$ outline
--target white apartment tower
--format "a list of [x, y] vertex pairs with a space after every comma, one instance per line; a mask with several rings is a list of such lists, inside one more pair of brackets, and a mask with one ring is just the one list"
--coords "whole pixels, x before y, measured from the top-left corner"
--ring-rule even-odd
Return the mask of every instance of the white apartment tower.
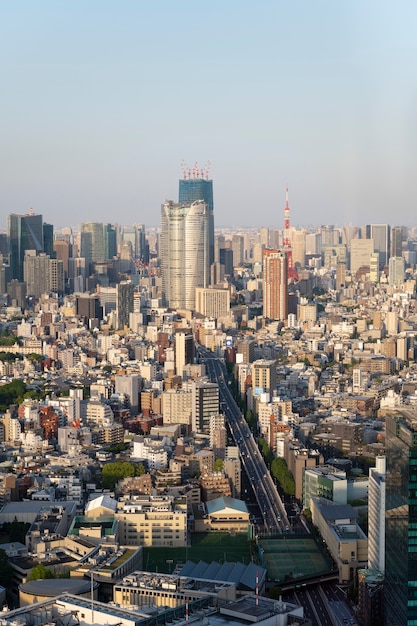
[[386, 459], [383, 455], [376, 457], [376, 464], [375, 468], [370, 468], [369, 473], [368, 502], [368, 522], [369, 526], [368, 539], [368, 568], [384, 572], [385, 568], [385, 502], [386, 480]]

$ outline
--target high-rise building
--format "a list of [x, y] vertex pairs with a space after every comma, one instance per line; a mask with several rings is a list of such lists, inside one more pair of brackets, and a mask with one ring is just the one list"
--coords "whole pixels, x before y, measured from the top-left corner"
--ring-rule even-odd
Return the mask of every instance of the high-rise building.
[[210, 431], [210, 422], [211, 416], [219, 414], [219, 386], [215, 383], [208, 383], [200, 381], [193, 381], [191, 386], [192, 394], [192, 430], [195, 432], [204, 432], [208, 434]]
[[41, 295], [50, 291], [50, 257], [44, 253], [36, 254], [35, 251], [29, 250], [25, 253], [24, 264], [24, 280], [27, 286], [27, 295], [32, 296], [39, 299]]
[[194, 362], [194, 339], [191, 330], [185, 329], [177, 329], [175, 336], [175, 366], [177, 375], [182, 377], [184, 366]]
[[263, 317], [275, 320], [285, 320], [288, 315], [288, 271], [287, 258], [286, 254], [278, 250], [264, 249], [263, 254]]
[[50, 290], [55, 293], [62, 295], [64, 292], [64, 270], [63, 261], [55, 258], [50, 259]]
[[209, 246], [209, 266], [215, 261], [214, 242], [214, 215], [213, 192], [213, 181], [206, 178], [208, 172], [195, 169], [189, 174], [193, 176], [179, 180], [179, 203], [184, 204], [191, 204], [197, 201], [203, 201], [207, 206], [208, 214]]
[[391, 236], [390, 257], [402, 257], [402, 249], [403, 231], [402, 227], [393, 227], [391, 230]]
[[374, 251], [379, 253], [380, 269], [382, 270], [388, 263], [390, 248], [390, 226], [387, 224], [370, 224], [366, 229], [367, 239], [372, 239], [374, 242]]
[[384, 456], [378, 456], [376, 459], [376, 464], [375, 468], [370, 468], [369, 473], [368, 502], [368, 568], [374, 570], [384, 572], [385, 568], [385, 512], [386, 460]]
[[351, 241], [350, 256], [350, 269], [353, 275], [362, 267], [370, 267], [370, 258], [374, 251], [374, 241], [371, 239], [354, 239]]
[[117, 325], [117, 329], [122, 329], [126, 326], [129, 326], [129, 314], [133, 312], [134, 308], [134, 284], [129, 281], [122, 281], [116, 285], [116, 305]]
[[235, 267], [242, 265], [244, 260], [244, 238], [240, 235], [233, 235], [232, 240], [233, 262]]
[[160, 254], [161, 258], [162, 288], [164, 301], [173, 309], [195, 309], [196, 287], [207, 287], [209, 279], [209, 210], [204, 201], [197, 201], [190, 204], [177, 204], [169, 201], [162, 205], [161, 214]]
[[417, 517], [417, 508], [415, 495], [417, 491], [417, 427], [414, 413], [409, 414], [402, 412], [401, 415], [394, 414], [386, 417], [386, 503], [385, 526], [385, 597], [386, 623], [398, 626], [407, 626], [417, 623], [417, 561], [416, 557]]
[[389, 283], [391, 286], [398, 287], [404, 283], [405, 271], [405, 259], [401, 256], [397, 256], [389, 258]]
[[113, 225], [108, 223], [103, 225], [104, 249], [104, 258], [101, 260], [112, 260], [117, 254], [117, 236], [116, 227]]
[[370, 281], [374, 283], [378, 283], [380, 278], [379, 273], [380, 275], [379, 266], [379, 252], [375, 252], [370, 255], [370, 268], [369, 277]]
[[81, 230], [81, 257], [85, 258], [87, 270], [88, 274], [91, 270], [90, 265], [96, 262], [103, 262], [106, 256], [105, 251], [104, 229], [102, 223], [92, 222], [82, 223]]
[[43, 239], [43, 222], [42, 215], [37, 215], [31, 212], [27, 215], [9, 214], [8, 219], [8, 229], [10, 253], [11, 278], [23, 281], [24, 269], [23, 271], [25, 252], [28, 250], [33, 250], [37, 252], [43, 252], [44, 248]]

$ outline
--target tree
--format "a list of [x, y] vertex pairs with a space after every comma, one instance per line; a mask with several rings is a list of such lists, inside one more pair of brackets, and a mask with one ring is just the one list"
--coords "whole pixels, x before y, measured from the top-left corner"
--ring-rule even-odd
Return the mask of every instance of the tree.
[[102, 486], [106, 489], [114, 489], [116, 483], [124, 478], [128, 477], [141, 476], [144, 472], [144, 466], [140, 463], [134, 463], [126, 461], [116, 461], [104, 465], [102, 471]]
[[289, 495], [295, 495], [295, 482], [291, 472], [290, 472], [284, 459], [280, 458], [275, 458], [271, 465], [271, 471], [272, 475], [279, 483], [284, 492]]
[[38, 563], [31, 571], [28, 578], [28, 581], [38, 580], [45, 579], [52, 579], [56, 577], [53, 570], [45, 567], [44, 563]]
[[219, 458], [215, 460], [214, 465], [214, 471], [217, 472], [222, 472], [224, 467], [224, 464], [223, 459]]

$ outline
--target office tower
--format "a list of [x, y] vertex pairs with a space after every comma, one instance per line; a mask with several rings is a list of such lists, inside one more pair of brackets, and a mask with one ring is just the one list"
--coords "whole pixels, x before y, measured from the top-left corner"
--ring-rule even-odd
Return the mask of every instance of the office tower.
[[195, 293], [196, 287], [207, 287], [209, 277], [209, 208], [203, 201], [197, 201], [190, 204], [177, 204], [169, 201], [162, 205], [161, 214], [160, 256], [161, 260], [162, 286], [163, 299], [173, 309], [188, 309], [193, 310], [195, 306]]
[[322, 248], [322, 237], [321, 233], [310, 233], [306, 234], [305, 241], [306, 250], [306, 254], [311, 255], [316, 255], [321, 254]]
[[211, 416], [219, 414], [219, 386], [215, 383], [208, 383], [200, 381], [193, 381], [191, 386], [192, 396], [192, 430], [195, 432], [203, 432], [209, 434], [210, 430], [210, 422]]
[[233, 262], [234, 268], [242, 265], [244, 261], [244, 240], [242, 236], [238, 235], [233, 235], [232, 240]]
[[63, 262], [64, 279], [65, 283], [68, 279], [68, 262], [70, 255], [70, 245], [67, 240], [61, 239], [56, 239], [53, 246], [54, 252], [54, 258]]
[[87, 273], [91, 273], [91, 264], [97, 262], [103, 262], [105, 259], [105, 252], [104, 229], [102, 223], [92, 222], [82, 223], [81, 230], [81, 257], [85, 258]]
[[380, 269], [381, 271], [388, 263], [390, 248], [390, 228], [388, 224], [371, 224], [366, 227], [367, 240], [368, 239], [374, 240], [374, 251], [379, 253]]
[[8, 257], [9, 252], [9, 248], [8, 235], [5, 233], [0, 233], [0, 254], [2, 254], [4, 258]]
[[116, 227], [113, 225], [108, 223], [103, 225], [104, 250], [104, 259], [96, 259], [99, 260], [111, 260], [117, 256], [117, 238]]
[[43, 253], [37, 254], [32, 250], [27, 250], [24, 259], [24, 280], [27, 286], [27, 295], [38, 299], [41, 295], [50, 291], [50, 257]]
[[183, 377], [183, 370], [185, 366], [194, 362], [194, 339], [191, 330], [185, 329], [177, 329], [175, 333], [175, 343], [174, 347], [175, 351], [175, 367], [177, 376]]
[[43, 250], [45, 254], [49, 255], [51, 259], [55, 258], [54, 249], [54, 226], [51, 224], [43, 223]]
[[362, 267], [370, 267], [370, 260], [371, 256], [374, 252], [374, 243], [372, 239], [354, 239], [351, 241], [350, 260], [350, 269], [353, 275]]
[[208, 213], [209, 247], [209, 266], [215, 261], [214, 246], [214, 215], [213, 192], [213, 181], [208, 179], [208, 166], [203, 170], [198, 170], [195, 165], [193, 170], [183, 170], [184, 178], [179, 180], [179, 203], [188, 205], [198, 201], [203, 201], [207, 206]]
[[224, 236], [223, 235], [219, 235], [215, 237], [215, 261], [220, 262], [220, 249], [222, 249], [226, 247], [225, 243], [226, 241]]
[[62, 295], [64, 292], [64, 272], [63, 261], [54, 258], [50, 260], [49, 268], [50, 272], [50, 290], [55, 293]]
[[369, 268], [370, 266], [369, 277], [370, 281], [374, 283], [378, 283], [379, 281], [379, 253], [375, 252], [370, 255], [370, 261]]
[[123, 329], [129, 326], [129, 315], [134, 309], [134, 284], [129, 281], [122, 281], [116, 285], [116, 303], [117, 329]]
[[221, 248], [219, 251], [220, 264], [224, 266], [224, 274], [229, 276], [233, 276], [234, 261], [232, 249], [228, 248]]
[[43, 252], [43, 224], [42, 215], [36, 215], [31, 211], [28, 215], [9, 214], [8, 219], [8, 229], [10, 253], [10, 257], [11, 277], [16, 280], [23, 281], [24, 269], [23, 271], [25, 253], [28, 249], [38, 252]]
[[402, 257], [402, 251], [403, 231], [402, 227], [393, 227], [391, 231], [391, 236], [390, 257]]
[[70, 291], [75, 292], [84, 292], [86, 274], [85, 263], [85, 258], [81, 257], [77, 257], [75, 258], [68, 258], [68, 274], [70, 289]]
[[335, 245], [339, 243], [339, 230], [335, 229], [334, 225], [322, 225], [320, 228], [322, 245]]
[[405, 262], [404, 257], [401, 256], [397, 257], [391, 257], [389, 260], [389, 285], [396, 287], [400, 287], [404, 283], [405, 271]]
[[285, 320], [288, 315], [288, 271], [287, 258], [285, 254], [277, 250], [265, 249], [263, 256], [263, 317], [275, 320]]
[[417, 428], [415, 420], [415, 412], [411, 412], [386, 416], [386, 503], [385, 526], [385, 599], [386, 623], [399, 626], [406, 626], [417, 623], [417, 569], [416, 548], [417, 526], [417, 509], [415, 495], [417, 491]]
[[369, 468], [368, 507], [368, 568], [384, 572], [385, 568], [385, 499], [386, 477], [386, 457], [377, 455], [375, 468]]
[[120, 272], [125, 273], [132, 272], [133, 268], [133, 255], [134, 255], [131, 241], [127, 240], [122, 240], [120, 247], [119, 262]]

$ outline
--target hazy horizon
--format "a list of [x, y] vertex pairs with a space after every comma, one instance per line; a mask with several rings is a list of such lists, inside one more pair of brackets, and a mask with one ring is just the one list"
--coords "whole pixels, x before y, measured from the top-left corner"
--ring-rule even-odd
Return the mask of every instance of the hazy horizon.
[[417, 4], [405, 2], [394, 5], [373, 1], [343, 3], [317, 2], [290, 3], [278, 0], [195, 3], [147, 2], [127, 0], [119, 5], [105, 0], [64, 4], [46, 0], [40, 4], [25, 1], [1, 5], [2, 136], [0, 206], [4, 217], [0, 228], [6, 228], [8, 213], [27, 213], [31, 207], [58, 228], [93, 221], [159, 226], [161, 204], [167, 199], [177, 201], [182, 162], [202, 167], [210, 160], [214, 191], [215, 227], [284, 227], [285, 188], [288, 183], [292, 225], [349, 224], [382, 223], [413, 226], [417, 192], [413, 169], [417, 146], [416, 110], [417, 90], [414, 66], [417, 49], [414, 27], [417, 15]]

